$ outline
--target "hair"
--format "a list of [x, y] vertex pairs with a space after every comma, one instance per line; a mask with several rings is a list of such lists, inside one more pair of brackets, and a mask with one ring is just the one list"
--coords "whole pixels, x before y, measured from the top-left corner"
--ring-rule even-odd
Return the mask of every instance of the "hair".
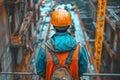
[[67, 32], [67, 29], [70, 27], [66, 26], [61, 27], [57, 26], [57, 28], [55, 25], [54, 27], [57, 33], [58, 32]]

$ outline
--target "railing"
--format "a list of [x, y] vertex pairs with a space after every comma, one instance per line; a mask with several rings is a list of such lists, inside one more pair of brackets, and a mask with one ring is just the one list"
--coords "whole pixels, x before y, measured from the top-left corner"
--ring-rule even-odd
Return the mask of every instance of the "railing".
[[1, 72], [0, 75], [0, 80], [39, 80], [39, 76], [35, 73], [23, 72]]
[[[39, 75], [38, 77], [37, 73], [21, 72], [0, 72], [0, 80], [39, 80]], [[111, 73], [113, 74], [107, 73], [84, 73], [83, 76], [95, 77], [99, 76], [100, 77], [120, 77], [120, 74], [115, 74]], [[89, 79], [85, 79], [83, 80], [87, 80]], [[91, 79], [89, 80], [94, 80], [92, 79]], [[95, 80], [97, 80], [96, 78]]]

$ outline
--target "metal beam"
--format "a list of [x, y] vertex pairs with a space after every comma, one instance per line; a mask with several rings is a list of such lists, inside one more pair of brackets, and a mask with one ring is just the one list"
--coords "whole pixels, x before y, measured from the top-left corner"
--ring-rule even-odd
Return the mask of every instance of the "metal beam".
[[[83, 76], [104, 76], [111, 77], [116, 76], [120, 76], [120, 74], [116, 74], [104, 73], [84, 73]], [[39, 75], [36, 73], [24, 72], [0, 72], [0, 75]]]
[[104, 73], [86, 73], [82, 75], [85, 76], [104, 76], [111, 77], [116, 76], [120, 76], [120, 74], [116, 74]]

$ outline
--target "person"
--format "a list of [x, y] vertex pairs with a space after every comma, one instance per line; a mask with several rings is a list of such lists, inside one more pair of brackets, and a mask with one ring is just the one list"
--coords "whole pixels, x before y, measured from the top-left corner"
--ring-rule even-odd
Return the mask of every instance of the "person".
[[[51, 38], [51, 39], [47, 41], [47, 42], [42, 45], [39, 51], [38, 55], [36, 59], [35, 66], [36, 64], [36, 70], [37, 74], [41, 77], [41, 80], [43, 79], [48, 80], [52, 80], [52, 75], [56, 67], [56, 64], [53, 63], [56, 62], [52, 56], [54, 56], [50, 53], [54, 52], [58, 59], [58, 61], [61, 67], [62, 66], [66, 64], [66, 60], [68, 60], [69, 63], [70, 62], [69, 67], [71, 74], [73, 78], [73, 80], [80, 80], [81, 75], [87, 71], [88, 63], [86, 52], [86, 51], [83, 45], [78, 44], [73, 36], [71, 36], [71, 34], [67, 32], [67, 30], [70, 26], [72, 23], [72, 21], [70, 13], [63, 9], [59, 9], [55, 11], [54, 11], [51, 16], [51, 23], [53, 26], [56, 32]], [[68, 54], [69, 55], [71, 51], [73, 51], [73, 55], [70, 57], [72, 58], [71, 61], [69, 61], [71, 59], [67, 59]]]

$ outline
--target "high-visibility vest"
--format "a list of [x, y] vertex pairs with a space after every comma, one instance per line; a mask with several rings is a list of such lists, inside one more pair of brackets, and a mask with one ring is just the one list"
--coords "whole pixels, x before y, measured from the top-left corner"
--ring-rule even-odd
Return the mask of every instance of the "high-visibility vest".
[[[70, 64], [69, 65], [69, 69], [71, 73], [74, 80], [79, 80], [79, 76], [78, 71], [79, 73], [78, 63], [78, 59], [79, 49], [79, 45], [77, 45], [72, 56], [72, 60]], [[56, 65], [53, 63], [53, 59], [51, 54], [47, 49], [46, 58], [47, 61], [46, 66], [46, 73], [45, 80], [52, 80], [52, 75], [55, 69], [56, 69]], [[69, 51], [68, 53], [68, 51], [66, 52], [59, 53], [59, 52], [54, 54], [57, 56], [59, 63], [60, 66], [64, 66], [66, 61], [66, 59], [68, 56]]]

